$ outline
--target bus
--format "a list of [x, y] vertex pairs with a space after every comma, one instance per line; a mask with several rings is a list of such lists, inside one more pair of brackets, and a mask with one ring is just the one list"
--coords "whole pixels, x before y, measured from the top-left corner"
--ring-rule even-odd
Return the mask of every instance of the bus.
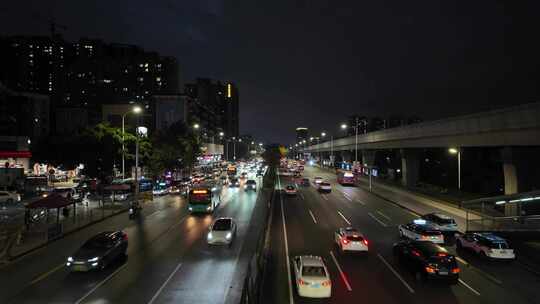
[[355, 179], [354, 174], [350, 171], [339, 171], [337, 176], [337, 180], [339, 184], [344, 185], [355, 185]]
[[218, 193], [214, 192], [210, 187], [197, 187], [190, 190], [188, 196], [188, 210], [192, 213], [211, 213], [218, 207], [220, 199]]
[[236, 175], [237, 173], [237, 169], [235, 165], [229, 165], [227, 169], [227, 174], [230, 175]]

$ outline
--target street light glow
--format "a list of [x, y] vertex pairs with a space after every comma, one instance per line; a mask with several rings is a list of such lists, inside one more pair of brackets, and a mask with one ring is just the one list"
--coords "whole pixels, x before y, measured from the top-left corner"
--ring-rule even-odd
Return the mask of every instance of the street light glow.
[[222, 137], [224, 136], [224, 132], [219, 132], [219, 136]]
[[199, 129], [200, 127], [201, 126], [197, 123], [196, 122], [193, 126], [194, 129]]
[[326, 135], [325, 131], [324, 133], [323, 131], [321, 134], [322, 137], [325, 137]]
[[132, 113], [138, 114], [142, 112], [142, 108], [139, 106], [134, 106], [132, 110], [134, 112]]
[[343, 123], [342, 125], [341, 123], [341, 129], [346, 129], [347, 127], [347, 125]]
[[264, 143], [259, 143], [259, 146], [262, 146], [263, 144]]
[[458, 153], [458, 149], [456, 148], [450, 148], [449, 147], [448, 152], [452, 154], [456, 154]]

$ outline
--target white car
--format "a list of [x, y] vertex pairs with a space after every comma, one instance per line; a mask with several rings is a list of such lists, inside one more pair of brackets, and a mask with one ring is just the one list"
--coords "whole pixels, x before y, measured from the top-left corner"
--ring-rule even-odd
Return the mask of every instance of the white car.
[[4, 191], [0, 191], [0, 203], [11, 203], [20, 202], [21, 200], [21, 196], [18, 194], [14, 192]]
[[350, 251], [365, 252], [369, 252], [368, 241], [362, 233], [358, 229], [350, 227], [345, 228], [340, 228], [334, 232], [334, 240], [341, 252]]
[[321, 177], [315, 177], [313, 180], [314, 184], [317, 185], [323, 182], [323, 178]]
[[207, 236], [207, 243], [211, 245], [217, 245], [221, 244], [226, 245], [231, 245], [236, 234], [237, 228], [236, 224], [232, 218], [217, 218], [212, 224], [209, 229], [209, 232]]
[[462, 249], [466, 249], [470, 250], [484, 258], [486, 258], [501, 260], [514, 260], [516, 257], [514, 250], [509, 245], [506, 240], [492, 233], [466, 233], [462, 235], [458, 235], [456, 241], [456, 246], [458, 250]]
[[288, 196], [289, 195], [293, 196], [297, 194], [297, 188], [293, 185], [287, 185], [285, 188], [285, 192]]
[[332, 188], [330, 183], [326, 182], [322, 182], [318, 184], [318, 191], [320, 192], [324, 192], [328, 193], [331, 192]]
[[328, 270], [321, 257], [317, 256], [306, 255], [304, 256], [297, 256], [293, 258], [295, 281], [299, 296], [313, 298], [327, 298], [331, 297], [331, 286], [332, 286]]
[[453, 218], [441, 213], [428, 213], [430, 214], [423, 215], [421, 218], [425, 220], [429, 225], [438, 230], [445, 232], [457, 232], [458, 230], [458, 226]]
[[438, 244], [444, 244], [444, 237], [441, 231], [435, 229], [431, 226], [427, 224], [425, 220], [419, 219], [407, 224], [398, 226], [399, 233], [400, 237], [405, 238], [412, 239], [410, 240], [427, 241], [432, 242]]

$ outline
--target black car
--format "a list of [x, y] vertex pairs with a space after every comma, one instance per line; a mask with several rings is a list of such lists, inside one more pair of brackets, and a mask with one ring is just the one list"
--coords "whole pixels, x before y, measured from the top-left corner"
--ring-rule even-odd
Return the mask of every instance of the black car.
[[458, 283], [460, 269], [454, 256], [448, 253], [446, 249], [433, 243], [424, 241], [401, 241], [393, 245], [393, 253], [399, 264], [403, 265], [414, 274], [416, 279], [420, 281], [428, 279], [442, 279], [454, 284]]
[[229, 187], [239, 187], [240, 185], [238, 178], [230, 178], [229, 181]]
[[121, 231], [110, 231], [106, 232], [102, 232], [94, 236], [83, 244], [81, 248], [71, 256], [67, 260], [66, 266], [72, 271], [87, 271], [95, 269], [103, 269], [115, 261], [126, 256], [128, 244], [128, 239], [127, 234]]
[[302, 186], [310, 186], [310, 182], [309, 178], [302, 178], [301, 183]]

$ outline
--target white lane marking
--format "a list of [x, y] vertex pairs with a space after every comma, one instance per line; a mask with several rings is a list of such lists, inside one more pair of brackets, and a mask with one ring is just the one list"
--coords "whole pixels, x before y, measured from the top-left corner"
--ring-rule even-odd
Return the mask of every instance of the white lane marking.
[[377, 213], [389, 221], [391, 221], [391, 218], [380, 211], [377, 211]]
[[403, 284], [410, 292], [411, 293], [415, 293], [414, 289], [410, 286], [396, 270], [379, 254], [377, 254], [378, 256], [382, 261], [391, 271]]
[[468, 264], [468, 262], [467, 262], [458, 256], [455, 256], [456, 260], [467, 266]]
[[352, 200], [349, 196], [344, 193], [343, 192], [343, 196], [349, 201], [352, 202]]
[[323, 199], [328, 201], [328, 198], [325, 196], [327, 195], [321, 194], [321, 196]]
[[349, 292], [352, 291], [351, 285], [349, 283], [337, 260], [332, 251], [330, 251], [330, 254], [339, 272], [341, 277], [345, 284], [347, 289]]
[[108, 281], [115, 275], [125, 267], [127, 266], [127, 262], [124, 264], [108, 276], [102, 281], [95, 286], [82, 297], [78, 300], [74, 303], [76, 304], [80, 304], [81, 303], [94, 292], [100, 287]]
[[314, 215], [311, 210], [308, 209], [309, 212], [315, 224], [317, 224], [317, 222]]
[[469, 285], [462, 280], [463, 279], [458, 279], [459, 283], [460, 283], [470, 290], [471, 291], [478, 296], [482, 295], [481, 294]]
[[342, 219], [350, 225], [351, 225], [351, 222], [339, 211], [337, 211], [338, 213], [342, 218]]
[[355, 201], [365, 206], [367, 204], [363, 202], [364, 201], [357, 200]]
[[[286, 258], [286, 265], [288, 277], [289, 291], [289, 302], [290, 304], [294, 304], [293, 292], [290, 267], [291, 267], [289, 256], [286, 225], [285, 220], [283, 203], [282, 194], [280, 190], [279, 195], [280, 198], [281, 212], [283, 229], [284, 239]], [[279, 175], [278, 176], [278, 185], [279, 189], [281, 189], [281, 185]]]
[[166, 280], [157, 291], [148, 303], [148, 304], [152, 304], [158, 297], [161, 293], [162, 291], [172, 278], [182, 265], [182, 263], [180, 262], [169, 276]]
[[306, 200], [305, 199], [302, 193], [299, 193], [302, 200]]
[[384, 227], [387, 227], [386, 223], [385, 223], [379, 219], [370, 212], [369, 211], [368, 215], [379, 223]]

